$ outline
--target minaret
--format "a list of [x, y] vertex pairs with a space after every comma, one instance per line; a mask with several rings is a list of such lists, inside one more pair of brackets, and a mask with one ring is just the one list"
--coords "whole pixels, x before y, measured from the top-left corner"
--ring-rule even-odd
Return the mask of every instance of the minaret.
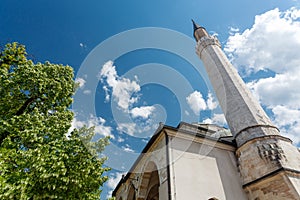
[[204, 65], [228, 124], [237, 144], [236, 154], [238, 161], [238, 165], [241, 176], [244, 189], [250, 199], [300, 199], [300, 154], [297, 148], [293, 146], [291, 140], [280, 135], [278, 128], [274, 126], [258, 102], [253, 96], [235, 69], [231, 64], [222, 50], [220, 43], [216, 37], [209, 35], [205, 29], [197, 24], [193, 20], [194, 30], [194, 37], [197, 41], [196, 52], [202, 61]]

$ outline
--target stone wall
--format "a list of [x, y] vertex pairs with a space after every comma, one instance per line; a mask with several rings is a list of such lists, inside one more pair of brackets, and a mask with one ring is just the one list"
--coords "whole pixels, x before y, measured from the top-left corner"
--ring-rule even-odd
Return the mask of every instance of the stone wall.
[[[296, 147], [292, 145], [290, 140], [281, 136], [264, 136], [266, 137], [257, 138], [250, 141], [243, 145], [235, 152], [238, 159], [238, 165], [245, 190], [249, 196], [250, 199], [300, 199], [297, 189], [300, 190], [299, 185], [295, 185], [296, 180], [300, 180], [300, 155]], [[292, 177], [294, 181], [290, 181]]]

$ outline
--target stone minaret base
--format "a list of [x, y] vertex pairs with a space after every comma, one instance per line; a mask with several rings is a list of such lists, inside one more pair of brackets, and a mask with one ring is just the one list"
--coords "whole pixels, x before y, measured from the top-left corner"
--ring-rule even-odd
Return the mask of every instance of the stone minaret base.
[[300, 200], [300, 154], [296, 147], [292, 145], [290, 139], [277, 135], [275, 136], [268, 136], [254, 139], [240, 146], [236, 152], [239, 169], [243, 183], [243, 187], [249, 198], [255, 200], [264, 200], [287, 199]]

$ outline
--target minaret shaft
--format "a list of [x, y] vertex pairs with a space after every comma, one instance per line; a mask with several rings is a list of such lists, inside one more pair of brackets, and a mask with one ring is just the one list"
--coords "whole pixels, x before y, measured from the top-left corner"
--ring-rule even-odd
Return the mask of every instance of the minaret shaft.
[[196, 51], [200, 58], [203, 62], [228, 124], [236, 140], [237, 144], [236, 156], [244, 190], [247, 194], [249, 199], [254, 199], [258, 200], [265, 199], [300, 199], [300, 154], [297, 148], [291, 144], [291, 140], [280, 135], [278, 130], [272, 123], [258, 102], [253, 96], [233, 66], [229, 62], [221, 48], [219, 41], [214, 37], [209, 35], [204, 28], [194, 23], [194, 36], [197, 42]]
[[[253, 138], [268, 135], [272, 135], [276, 134], [279, 135], [278, 129], [274, 126], [266, 114], [257, 101], [250, 92], [243, 81], [238, 74], [235, 68], [230, 63], [221, 49], [218, 40], [211, 36], [204, 36], [197, 42], [197, 53], [203, 62], [218, 99], [224, 114], [232, 133], [237, 139], [238, 144], [240, 145]], [[269, 128], [271, 131], [266, 132], [262, 131], [257, 132], [257, 127]], [[255, 129], [255, 133], [251, 134], [244, 134], [245, 131], [250, 131], [250, 129]]]

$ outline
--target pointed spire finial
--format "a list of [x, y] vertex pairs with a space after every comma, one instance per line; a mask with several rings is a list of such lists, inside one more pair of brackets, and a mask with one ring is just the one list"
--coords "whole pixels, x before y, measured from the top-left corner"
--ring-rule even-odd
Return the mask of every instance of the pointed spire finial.
[[194, 23], [196, 22], [192, 19], [193, 26], [194, 28], [194, 33], [197, 29], [202, 28], [196, 23]]
[[205, 28], [199, 25], [192, 19], [194, 31], [194, 35], [193, 33], [195, 39], [197, 40], [195, 41], [199, 41], [201, 37], [205, 36], [209, 36], [209, 35], [205, 29]]

